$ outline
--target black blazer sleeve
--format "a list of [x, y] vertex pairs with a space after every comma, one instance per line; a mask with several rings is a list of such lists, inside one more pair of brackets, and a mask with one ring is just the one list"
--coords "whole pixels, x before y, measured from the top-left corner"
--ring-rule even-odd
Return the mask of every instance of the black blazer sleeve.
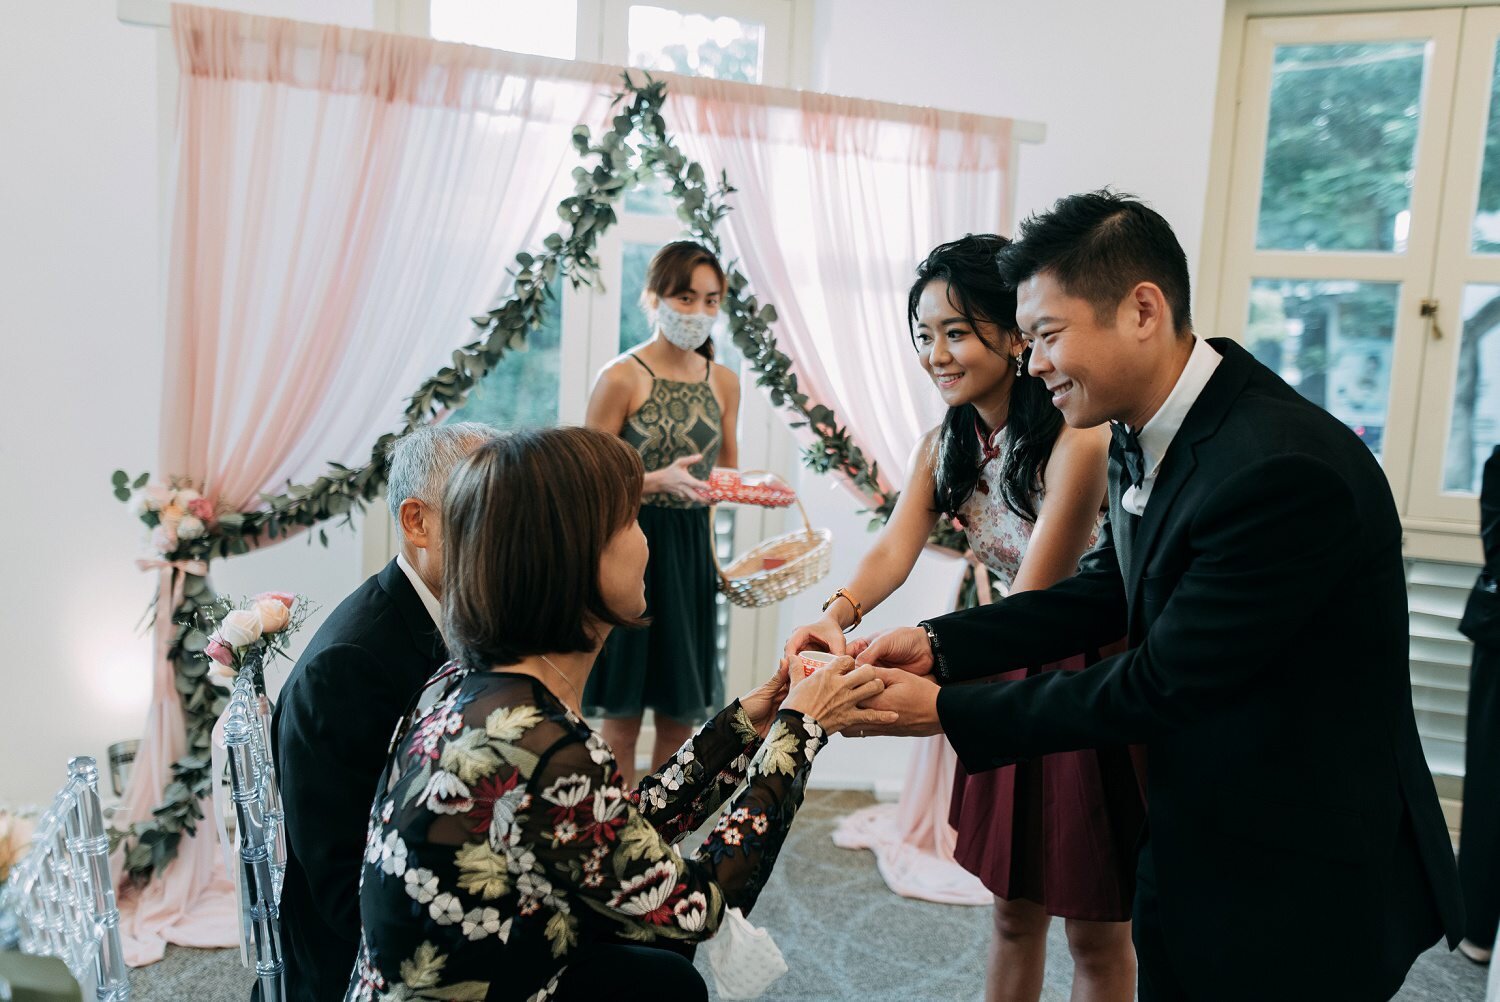
[[1001, 601], [929, 620], [942, 658], [944, 681], [959, 681], [986, 677], [1015, 668], [1051, 662], [1112, 643], [1127, 634], [1127, 604], [1110, 525], [1107, 521], [1096, 546], [1083, 556], [1077, 574], [1047, 589], [1019, 594]]
[[361, 930], [358, 884], [372, 797], [385, 763], [395, 714], [375, 709], [403, 696], [379, 691], [386, 672], [369, 652], [352, 644], [333, 644], [316, 653], [305, 666], [298, 684], [283, 694], [278, 729], [277, 767], [292, 848], [303, 869], [312, 898], [326, 923], [350, 941], [357, 941]]
[[[1304, 455], [1282, 455], [1256, 463], [1225, 479], [1191, 518], [1187, 530], [1188, 563], [1176, 582], [1145, 580], [1142, 595], [1149, 627], [1141, 644], [1078, 673], [1049, 673], [1018, 681], [942, 689], [938, 698], [939, 715], [946, 734], [967, 770], [979, 771], [1038, 755], [1099, 745], [1145, 742], [1189, 724], [1228, 700], [1260, 671], [1275, 667], [1286, 637], [1309, 623], [1357, 558], [1359, 531], [1354, 498], [1342, 479], [1324, 462]], [[1060, 618], [1046, 615], [1031, 627], [1038, 631], [1062, 627]], [[1046, 613], [1045, 603], [1053, 588], [1032, 601]], [[1016, 633], [1023, 632], [1020, 615], [1012, 614]]]
[[1479, 503], [1480, 509], [1480, 531], [1484, 554], [1484, 572], [1492, 580], [1500, 580], [1500, 446], [1496, 446], [1484, 465]]

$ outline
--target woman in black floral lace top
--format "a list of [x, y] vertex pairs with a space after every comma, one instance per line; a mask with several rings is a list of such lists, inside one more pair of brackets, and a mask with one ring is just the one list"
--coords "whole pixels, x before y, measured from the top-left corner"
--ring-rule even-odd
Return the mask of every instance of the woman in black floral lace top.
[[[513, 434], [484, 446], [453, 476], [445, 505], [445, 635], [456, 660], [446, 668], [446, 689], [437, 703], [398, 730], [372, 812], [361, 884], [362, 944], [347, 999], [533, 1000], [599, 997], [706, 998], [706, 987], [685, 956], [657, 946], [694, 943], [714, 936], [728, 907], [749, 911], [765, 882], [798, 807], [812, 761], [828, 735], [851, 725], [889, 722], [887, 714], [857, 707], [882, 687], [872, 670], [843, 661], [789, 690], [785, 671], [723, 710], [635, 789], [624, 788], [613, 752], [581, 718], [577, 701], [600, 645], [612, 628], [634, 626], [644, 609], [645, 540], [635, 520], [644, 471], [639, 456], [615, 437], [582, 428]], [[696, 856], [685, 860], [674, 844], [701, 824], [746, 780]]]

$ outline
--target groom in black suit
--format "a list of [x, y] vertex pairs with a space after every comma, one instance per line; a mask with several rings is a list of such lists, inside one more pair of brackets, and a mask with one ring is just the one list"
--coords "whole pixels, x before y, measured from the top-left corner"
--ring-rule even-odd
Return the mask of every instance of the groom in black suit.
[[314, 635], [278, 696], [273, 719], [273, 750], [283, 797], [288, 837], [288, 857], [280, 909], [287, 996], [293, 1002], [326, 1002], [344, 997], [358, 952], [360, 929], [358, 885], [371, 807], [394, 728], [416, 693], [447, 657], [440, 632], [441, 554], [441, 499], [450, 473], [476, 448], [496, 434], [489, 426], [466, 423], [418, 429], [393, 444], [387, 491], [389, 508], [402, 536], [399, 555], [342, 601]]
[[[1190, 325], [1187, 259], [1166, 221], [1139, 202], [1106, 191], [1062, 199], [1051, 212], [1029, 219], [999, 263], [1018, 291], [1018, 324], [1031, 342], [1029, 374], [1044, 380], [1070, 427], [1114, 422], [1107, 528], [1074, 577], [1052, 587], [879, 636], [860, 660], [885, 666], [886, 691], [870, 705], [900, 711], [901, 723], [878, 733], [945, 733], [970, 773], [1053, 752], [1103, 745], [1146, 743], [1149, 827], [1140, 855], [1134, 930], [1142, 1000], [1386, 1000], [1399, 989], [1414, 958], [1446, 933], [1451, 948], [1462, 931], [1462, 910], [1450, 843], [1415, 728], [1408, 674], [1407, 608], [1398, 514], [1382, 469], [1357, 437], [1229, 339], [1198, 340]], [[1127, 633], [1130, 649], [1084, 670], [981, 685], [953, 685], [1105, 644]]]

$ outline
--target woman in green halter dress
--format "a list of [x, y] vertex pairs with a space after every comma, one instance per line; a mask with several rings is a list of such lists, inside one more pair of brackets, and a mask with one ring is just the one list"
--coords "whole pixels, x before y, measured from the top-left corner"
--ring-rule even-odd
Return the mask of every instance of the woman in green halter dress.
[[651, 549], [646, 575], [649, 627], [615, 631], [608, 640], [583, 694], [584, 711], [604, 717], [601, 732], [615, 752], [627, 780], [633, 779], [636, 747], [643, 711], [652, 709], [656, 734], [651, 763], [663, 763], [722, 702], [723, 681], [718, 670], [715, 641], [717, 580], [713, 562], [709, 509], [698, 494], [711, 468], [737, 466], [735, 424], [740, 392], [734, 372], [712, 361], [713, 345], [708, 336], [724, 290], [724, 273], [712, 253], [694, 242], [682, 241], [664, 246], [650, 262], [642, 305], [654, 314], [653, 337], [647, 343], [618, 357], [602, 370], [588, 404], [587, 426], [619, 435], [641, 455], [647, 472], [639, 520]]

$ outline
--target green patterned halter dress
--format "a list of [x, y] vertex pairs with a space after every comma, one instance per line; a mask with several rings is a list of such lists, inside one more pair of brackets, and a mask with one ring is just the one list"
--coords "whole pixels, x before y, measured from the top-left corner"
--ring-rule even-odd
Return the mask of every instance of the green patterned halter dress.
[[[586, 713], [610, 717], [634, 718], [647, 709], [683, 724], [695, 724], [715, 714], [723, 702], [723, 685], [717, 662], [715, 637], [717, 577], [712, 560], [709, 508], [662, 493], [645, 496], [638, 520], [651, 548], [646, 575], [647, 616], [652, 622], [643, 629], [616, 629], [608, 640], [582, 694]], [[620, 436], [639, 453], [648, 472], [659, 470], [686, 456], [701, 454], [703, 459], [689, 468], [695, 477], [705, 479], [716, 463], [722, 442], [722, 411], [710, 384], [713, 363], [708, 360], [704, 380], [691, 382], [662, 379], [632, 352], [631, 357], [652, 376], [652, 391], [642, 406], [627, 418]]]

